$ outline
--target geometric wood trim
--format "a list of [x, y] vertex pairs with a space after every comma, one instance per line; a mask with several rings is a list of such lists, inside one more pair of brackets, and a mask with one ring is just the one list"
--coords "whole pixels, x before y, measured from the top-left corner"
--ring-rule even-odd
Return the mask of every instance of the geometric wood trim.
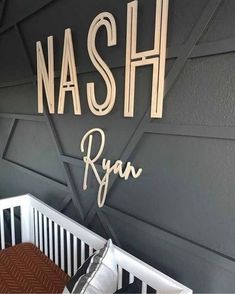
[[234, 261], [235, 263], [235, 258], [222, 254], [219, 252], [203, 245], [194, 241], [174, 233], [161, 227], [147, 222], [125, 212], [125, 213], [118, 210], [110, 207], [106, 205], [103, 209], [104, 213], [108, 215], [117, 217], [123, 224], [123, 225], [132, 224], [141, 231], [146, 232], [157, 238], [164, 240], [164, 242], [168, 243], [177, 248], [178, 248], [186, 253], [187, 252], [192, 256], [198, 256], [207, 261], [211, 264], [216, 263], [220, 267], [222, 267], [230, 272], [235, 273]]
[[14, 168], [20, 171], [20, 172], [24, 172], [24, 173], [37, 178], [41, 181], [42, 181], [48, 184], [52, 185], [56, 188], [67, 193], [69, 192], [69, 190], [67, 186], [47, 176], [40, 174], [40, 173], [25, 167], [22, 165], [18, 163], [16, 163], [8, 159], [2, 158], [2, 160], [6, 162], [9, 166]]
[[146, 124], [146, 127], [144, 133], [154, 134], [171, 135], [177, 136], [194, 137], [205, 138], [209, 139], [234, 140], [235, 140], [235, 127], [233, 126], [229, 127], [219, 126], [195, 125], [182, 125], [160, 124]]
[[[190, 59], [194, 58], [198, 58], [216, 55], [228, 53], [233, 52], [235, 51], [235, 38], [226, 38], [226, 39], [214, 41], [206, 43], [201, 44], [197, 44], [194, 48], [189, 57]], [[174, 46], [167, 48], [167, 59], [177, 58], [182, 49], [185, 45], [177, 45], [179, 46]]]
[[28, 78], [20, 79], [12, 81], [1, 82], [0, 85], [0, 90], [1, 88], [12, 87], [19, 86], [28, 84], [32, 84], [36, 78], [37, 77], [30, 77]]
[[[225, 38], [227, 39], [213, 41], [206, 43], [201, 44], [197, 44], [189, 55], [188, 59], [198, 58], [211, 56], [234, 52], [235, 50], [235, 38]], [[26, 84], [30, 84], [35, 81], [36, 77], [30, 77], [28, 78], [0, 83], [0, 88], [22, 85]], [[185, 46], [185, 44], [181, 45], [177, 45], [173, 46], [167, 48], [167, 53], [166, 58], [168, 60], [177, 58]], [[85, 70], [79, 69], [79, 73], [77, 68], [77, 74], [87, 74], [97, 72], [96, 70]], [[123, 68], [123, 63], [121, 64], [116, 64], [109, 67], [113, 70]], [[55, 76], [56, 78], [60, 77], [60, 71], [55, 71]], [[18, 34], [22, 34], [21, 33], [19, 26], [15, 26], [18, 31], [19, 29]], [[33, 68], [32, 62], [29, 67]]]
[[67, 163], [63, 161], [62, 156], [63, 154], [61, 145], [54, 125], [52, 120], [48, 112], [47, 106], [46, 108], [45, 106], [44, 113], [44, 117], [45, 115], [47, 125], [56, 150], [60, 164], [63, 169], [67, 184], [71, 193], [73, 203], [75, 207], [78, 211], [79, 213], [79, 217], [82, 223], [84, 222], [84, 214], [82, 206], [80, 202], [80, 198], [73, 179], [71, 172]]
[[113, 241], [114, 241], [117, 246], [121, 247], [121, 244], [117, 236], [117, 235], [113, 229], [107, 217], [102, 211], [98, 210], [97, 212], [97, 216], [101, 223], [105, 231], [108, 236], [112, 236]]
[[[201, 44], [197, 44], [192, 51], [189, 56], [188, 59], [198, 58], [212, 56], [217, 55], [234, 52], [235, 50], [235, 38], [226, 38], [228, 39], [219, 40]], [[17, 80], [13, 81], [5, 82], [0, 83], [0, 88], [22, 85], [26, 84], [30, 84], [35, 81], [35, 77], [30, 77], [21, 80]], [[178, 58], [179, 54], [183, 49], [185, 45], [178, 45], [176, 46], [172, 46], [167, 48], [167, 54], [166, 59], [169, 59], [167, 60]], [[84, 70], [80, 69], [78, 73], [78, 68], [77, 70], [77, 74], [87, 74], [96, 72], [96, 70]], [[116, 64], [109, 67], [113, 70], [123, 68], [123, 64]], [[60, 72], [55, 72], [55, 77], [60, 77]]]
[[[68, 167], [66, 163], [75, 163], [81, 167], [82, 160], [71, 157], [64, 156], [62, 153], [61, 146], [56, 133], [53, 123], [51, 119], [48, 114], [40, 115], [27, 115], [7, 113], [0, 113], [0, 118], [12, 119], [11, 124], [8, 131], [5, 144], [2, 151], [2, 159], [7, 162], [9, 165], [13, 166], [22, 172], [26, 173], [29, 175], [36, 177], [45, 182], [53, 185], [59, 189], [63, 191], [68, 192], [72, 191], [73, 195], [76, 195], [76, 197], [72, 197], [75, 206], [78, 210], [81, 219], [85, 219], [83, 213], [76, 190], [75, 186], [72, 180], [72, 176]], [[47, 123], [50, 133], [58, 155], [60, 160], [59, 161], [63, 168], [65, 173], [66, 181], [68, 184], [68, 186], [61, 183], [47, 176], [40, 174], [40, 173], [25, 167], [22, 165], [12, 161], [4, 158], [5, 155], [17, 122], [18, 119], [23, 120], [35, 121]], [[100, 165], [97, 170], [101, 169]], [[65, 205], [67, 205], [67, 199]], [[60, 209], [63, 210], [63, 207]]]
[[[68, 164], [74, 165], [80, 168], [83, 168], [84, 170], [84, 163], [83, 159], [81, 159], [65, 155], [61, 155], [61, 160], [62, 158], [63, 162], [70, 163]], [[101, 165], [102, 164], [95, 163], [94, 164], [96, 168], [98, 173], [104, 173], [104, 171]]]
[[[226, 38], [226, 39], [214, 41], [206, 43], [196, 45], [190, 54], [188, 58], [189, 59], [205, 57], [217, 55], [234, 52], [235, 50], [235, 38]], [[0, 83], [0, 88], [15, 86], [26, 84], [31, 84], [35, 79], [35, 77], [30, 77], [21, 80], [17, 80], [13, 81], [5, 82]], [[178, 58], [178, 57], [180, 53], [183, 49], [185, 45], [175, 45], [177, 46], [172, 46], [167, 48], [167, 54], [166, 59], [169, 59], [167, 60]], [[84, 70], [80, 69], [78, 73], [78, 68], [77, 70], [77, 74], [87, 74], [96, 72], [96, 70]], [[123, 68], [123, 64], [116, 64], [112, 66], [110, 66], [110, 69], [114, 70], [116, 69]], [[60, 77], [60, 72], [55, 72], [55, 77]]]
[[16, 25], [14, 24], [18, 24], [23, 21], [29, 17], [30, 17], [41, 10], [46, 7], [53, 2], [55, 2], [55, 0], [48, 0], [48, 2], [43, 4], [35, 9], [33, 10], [29, 13], [23, 16], [16, 21], [13, 22], [2, 26], [0, 29], [0, 34], [1, 34], [7, 31], [13, 27]]
[[43, 181], [47, 183], [52, 184], [62, 191], [68, 192], [68, 187], [65, 185], [47, 176], [43, 175], [40, 173], [32, 170], [32, 169], [24, 167], [24, 166], [18, 163], [16, 163], [10, 160], [5, 158], [6, 153], [8, 148], [13, 134], [15, 130], [18, 119], [14, 118], [12, 118], [8, 132], [6, 138], [1, 154], [0, 158], [6, 162], [10, 165], [25, 173], [33, 176], [38, 178]]
[[2, 0], [2, 3], [0, 5], [0, 26], [1, 26], [3, 21], [4, 15], [6, 4], [6, 0]]
[[[184, 46], [182, 51], [180, 51], [178, 57], [166, 78], [165, 85], [165, 89], [164, 96], [166, 96], [174, 84], [180, 74], [190, 55], [211, 20], [215, 14], [222, 0], [210, 0], [207, 4], [197, 22]], [[146, 125], [149, 124], [149, 111], [150, 107], [147, 108], [139, 122], [129, 141], [123, 150], [120, 158], [123, 162], [127, 162], [130, 156], [136, 147], [143, 135], [145, 131]], [[87, 215], [85, 223], [86, 225], [90, 224], [97, 211], [97, 205], [98, 204], [94, 203]], [[115, 175], [110, 179], [109, 186], [109, 192], [117, 178], [117, 175]]]
[[[235, 50], [235, 38], [225, 38], [227, 39], [213, 41], [206, 43], [196, 45], [190, 54], [188, 58], [189, 59], [205, 57], [217, 55], [234, 52]], [[30, 77], [28, 78], [6, 82], [0, 82], [0, 88], [22, 85], [26, 84], [30, 84], [35, 81], [35, 77]], [[167, 60], [178, 58], [179, 54], [184, 49], [185, 44], [181, 45], [172, 46], [167, 48], [167, 54], [166, 58]], [[87, 74], [97, 72], [96, 70], [85, 70], [79, 69], [79, 73], [77, 68], [77, 74]], [[123, 63], [121, 64], [115, 64], [109, 68], [113, 70], [123, 68]], [[60, 72], [55, 72], [55, 77], [60, 77]]]
[[[5, 144], [3, 148], [2, 155], [1, 159], [7, 163], [8, 165], [17, 169], [22, 172], [35, 177], [42, 181], [55, 186], [58, 190], [64, 191], [68, 193], [63, 201], [59, 210], [62, 211], [65, 209], [70, 202], [71, 198], [75, 207], [79, 212], [79, 217], [82, 223], [85, 217], [79, 200], [80, 198], [77, 192], [75, 185], [73, 181], [72, 175], [67, 165], [68, 163], [77, 165], [80, 167], [84, 168], [83, 161], [75, 158], [63, 155], [60, 142], [56, 133], [54, 125], [46, 109], [43, 116], [41, 115], [24, 115], [18, 114], [0, 113], [0, 118], [12, 119], [8, 132]], [[24, 166], [20, 164], [4, 158], [8, 147], [18, 119], [42, 122], [46, 122], [55, 147], [61, 164], [64, 170], [66, 179], [68, 186], [61, 183], [51, 178]], [[120, 244], [115, 234], [112, 230], [108, 220], [105, 221], [105, 217], [99, 216], [100, 221], [106, 232], [109, 232], [109, 236], [111, 235], [116, 244]], [[101, 166], [97, 164], [97, 170], [101, 170]]]
[[21, 31], [20, 26], [16, 23], [14, 27], [15, 31], [20, 42], [21, 46], [26, 58], [26, 60], [29, 64], [29, 66], [31, 70], [32, 73], [35, 73], [35, 69], [32, 61], [30, 57], [30, 54], [26, 45], [23, 39], [23, 35]]
[[235, 38], [227, 38], [227, 39], [210, 42], [204, 44], [200, 44], [196, 46], [192, 53], [190, 57], [192, 58], [199, 57], [203, 57], [216, 55], [228, 53], [235, 51]]
[[62, 202], [61, 201], [60, 206], [61, 208], [59, 210], [62, 214], [63, 212], [68, 206], [72, 201], [71, 196], [70, 194], [67, 194], [64, 198]]
[[[48, 112], [48, 107], [45, 107], [43, 115], [47, 124], [50, 134], [52, 140], [57, 153], [58, 158], [61, 166], [64, 172], [64, 174], [68, 188], [71, 193], [73, 203], [79, 214], [78, 216], [82, 224], [84, 221], [84, 214], [77, 189], [74, 182], [70, 169], [67, 163], [63, 161], [61, 156], [63, 155], [62, 148], [53, 122]], [[17, 25], [14, 26], [17, 31], [18, 36], [23, 49], [24, 54], [27, 61], [32, 74], [33, 77], [35, 73], [33, 63], [31, 59], [30, 55], [28, 52], [26, 44], [20, 29], [19, 25], [15, 24]], [[33, 84], [36, 91], [36, 80], [34, 80]], [[47, 5], [51, 3], [53, 1], [48, 1]]]
[[1, 158], [3, 158], [5, 155], [10, 141], [16, 126], [17, 122], [17, 121], [14, 117], [11, 121], [10, 125], [6, 138], [1, 154]]
[[0, 118], [4, 118], [9, 119], [9, 118], [14, 119], [23, 120], [28, 121], [26, 120], [32, 121], [45, 122], [45, 117], [42, 115], [32, 115], [26, 114], [10, 113], [0, 113]]
[[[180, 74], [185, 64], [189, 58], [199, 57], [235, 51], [234, 38], [203, 44], [197, 44], [202, 34], [216, 12], [222, 0], [209, 0], [197, 23], [193, 29], [189, 38], [184, 45], [168, 48], [168, 54], [167, 58], [177, 58], [165, 81], [165, 97], [167, 94]], [[79, 216], [83, 221], [84, 217], [80, 203], [80, 199], [75, 187], [71, 173], [68, 164], [81, 165], [81, 160], [64, 155], [53, 122], [48, 113], [44, 113], [44, 117], [39, 115], [23, 115], [17, 114], [14, 118], [14, 114], [2, 114], [6, 116], [10, 115], [9, 118], [33, 120], [38, 121], [46, 121], [50, 131], [60, 161], [65, 173], [66, 177], [67, 186], [65, 186], [70, 193], [65, 197], [64, 201], [65, 208], [70, 202], [71, 195], [74, 206], [79, 210]], [[166, 131], [171, 132], [173, 135], [175, 130], [166, 125], [164, 127], [159, 124], [154, 126], [149, 123], [149, 107], [139, 121], [129, 141], [123, 150], [120, 157], [125, 163], [145, 133], [160, 133]], [[121, 245], [104, 212], [113, 210], [105, 206], [101, 209], [97, 210], [96, 200], [85, 219], [85, 223], [89, 226], [96, 213], [105, 229], [106, 233], [112, 235], [115, 240], [116, 244]], [[0, 34], [12, 27], [15, 27], [23, 47], [25, 55], [32, 72], [33, 77], [27, 80], [17, 81], [0, 84], [1, 87], [29, 82], [35, 84], [35, 77], [31, 59], [29, 55], [20, 29], [18, 24], [27, 17], [32, 16], [32, 11], [30, 14], [18, 20], [16, 23], [4, 26], [0, 30]], [[201, 137], [203, 134], [201, 128], [193, 128], [193, 135]], [[180, 126], [181, 134], [190, 136], [189, 131], [186, 126]], [[218, 136], [222, 139], [222, 129], [214, 128], [212, 134]], [[20, 169], [34, 176], [34, 172], [17, 164]], [[37, 12], [54, 1], [50, 0], [40, 8], [35, 10], [33, 13]], [[117, 177], [113, 176], [108, 190], [110, 190]], [[232, 131], [226, 133], [230, 139], [234, 139]], [[123, 67], [123, 64], [112, 68], [113, 69]], [[212, 129], [204, 129], [208, 134]], [[45, 177], [39, 174], [43, 180]], [[9, 164], [16, 164], [8, 161]], [[144, 219], [139, 221], [143, 223]]]

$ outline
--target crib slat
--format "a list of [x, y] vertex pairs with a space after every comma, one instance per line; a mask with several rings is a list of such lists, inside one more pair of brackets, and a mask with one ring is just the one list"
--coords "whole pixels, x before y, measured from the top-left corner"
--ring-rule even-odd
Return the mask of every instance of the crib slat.
[[52, 261], [53, 259], [53, 241], [52, 237], [53, 239], [52, 230], [52, 221], [53, 220], [49, 219], [49, 257]]
[[10, 213], [11, 229], [11, 234], [12, 246], [16, 245], [15, 244], [15, 220], [14, 213], [14, 209], [12, 206], [10, 209]]
[[44, 230], [44, 247], [45, 255], [48, 256], [48, 238], [47, 223], [47, 218], [44, 214], [43, 218]]
[[75, 274], [77, 270], [78, 266], [77, 265], [77, 239], [73, 234], [73, 255], [74, 259], [73, 266], [74, 264], [73, 274]]
[[85, 260], [85, 244], [82, 240], [81, 242], [81, 264], [83, 264]]
[[5, 249], [5, 237], [4, 222], [3, 211], [1, 208], [0, 212], [0, 216], [1, 228], [1, 249]]
[[123, 270], [121, 266], [118, 266], [118, 290], [122, 288], [122, 281], [123, 275], [122, 277], [123, 273]]
[[57, 266], [59, 264], [58, 257], [58, 226], [55, 222], [54, 224], [54, 227], [55, 241], [54, 245], [55, 249], [54, 247], [55, 257], [55, 262]]
[[133, 276], [130, 272], [129, 277], [129, 282], [130, 284], [134, 282], [134, 274]]
[[147, 284], [143, 282], [142, 283], [142, 288], [141, 292], [142, 294], [146, 294], [147, 292]]
[[42, 214], [43, 213], [39, 212], [39, 242], [40, 240], [39, 245], [39, 247], [42, 252], [43, 250], [43, 241], [42, 226]]
[[64, 230], [61, 226], [60, 229], [60, 241], [61, 257], [61, 269], [64, 270], [65, 268], [64, 252]]
[[89, 247], [89, 258], [92, 254], [93, 256], [93, 249], [90, 245]]
[[38, 237], [39, 239], [38, 230], [38, 212], [35, 208], [34, 210], [34, 214], [35, 228], [35, 241], [37, 248], [39, 244], [38, 240], [39, 242]]
[[70, 277], [71, 275], [71, 270], [72, 272], [71, 263], [71, 242], [70, 233], [68, 230], [66, 234], [67, 244], [67, 272]]

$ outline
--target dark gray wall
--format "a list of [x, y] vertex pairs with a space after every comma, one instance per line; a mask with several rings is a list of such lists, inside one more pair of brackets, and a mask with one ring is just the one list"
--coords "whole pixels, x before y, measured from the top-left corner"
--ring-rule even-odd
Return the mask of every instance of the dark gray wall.
[[[148, 115], [143, 117], [145, 110], [149, 111], [150, 97], [151, 68], [138, 69], [135, 118], [131, 119], [123, 118], [124, 71], [126, 16], [126, 1], [108, 0], [44, 0], [32, 1], [2, 0], [0, 11], [1, 20], [0, 37], [0, 145], [2, 156], [0, 168], [0, 196], [5, 197], [29, 192], [104, 236], [111, 237], [125, 249], [190, 287], [196, 292], [235, 292], [235, 143], [235, 31], [235, 0], [170, 0], [167, 71], [163, 120], [150, 120]], [[55, 44], [55, 66], [59, 77], [64, 31], [68, 27], [72, 28], [79, 78], [83, 113], [81, 117], [74, 117], [70, 101], [66, 105], [66, 115], [38, 116], [35, 77], [35, 41], [42, 40], [45, 47], [47, 35], [53, 35]], [[107, 135], [104, 157], [112, 159], [130, 159], [136, 166], [143, 167], [144, 172], [138, 180], [123, 181], [113, 177], [105, 208], [97, 209], [96, 203], [97, 185], [94, 177], [90, 177], [90, 189], [86, 192], [82, 191], [83, 168], [82, 155], [79, 149], [80, 141], [85, 132], [93, 127], [103, 128]], [[87, 81], [97, 81], [97, 91], [103, 97], [105, 88], [102, 79], [95, 71], [87, 55], [86, 44], [87, 34], [91, 21], [101, 11], [110, 11], [116, 18], [118, 29], [118, 46], [111, 48], [106, 47], [106, 35], [104, 31], [99, 32], [97, 45], [110, 66], [117, 81], [117, 100], [113, 112], [105, 117], [92, 116], [88, 108], [85, 91]], [[149, 49], [152, 45], [154, 14], [154, 0], [139, 0], [139, 50]]]

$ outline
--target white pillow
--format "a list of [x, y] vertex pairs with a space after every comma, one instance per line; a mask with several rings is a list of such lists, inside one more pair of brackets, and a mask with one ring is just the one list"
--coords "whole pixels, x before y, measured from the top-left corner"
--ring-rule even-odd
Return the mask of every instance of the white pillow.
[[117, 288], [117, 275], [118, 277], [117, 269], [117, 265], [114, 254], [114, 250], [113, 245], [111, 239], [109, 239], [105, 246], [101, 249], [97, 251], [90, 257], [85, 261], [83, 265], [79, 268], [77, 272], [71, 279], [68, 283], [63, 292], [64, 293], [70, 293], [93, 294], [101, 294], [114, 293]]

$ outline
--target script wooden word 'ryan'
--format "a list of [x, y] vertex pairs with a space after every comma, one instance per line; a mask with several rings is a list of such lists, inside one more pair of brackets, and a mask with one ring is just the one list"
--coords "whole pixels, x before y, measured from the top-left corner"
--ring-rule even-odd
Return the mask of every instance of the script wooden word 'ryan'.
[[[83, 189], [86, 190], [88, 186], [87, 181], [88, 183], [88, 173], [90, 168], [92, 170], [99, 184], [98, 196], [97, 197], [98, 206], [101, 207], [104, 205], [106, 199], [108, 188], [110, 176], [113, 172], [113, 174], [117, 174], [125, 180], [128, 180], [129, 176], [132, 176], [133, 178], [137, 178], [142, 174], [142, 170], [140, 167], [137, 171], [132, 165], [129, 161], [124, 167], [122, 160], [118, 160], [113, 164], [111, 164], [111, 161], [104, 158], [102, 161], [102, 168], [104, 172], [103, 178], [100, 176], [95, 165], [95, 163], [99, 160], [102, 153], [104, 149], [105, 143], [105, 135], [102, 129], [94, 128], [87, 132], [82, 139], [80, 148], [82, 152], [85, 152], [85, 145], [87, 145], [86, 155], [83, 158], [85, 165], [84, 178], [83, 185]], [[91, 159], [92, 150], [93, 138], [94, 133], [98, 133], [101, 139], [99, 148], [97, 154]]]

